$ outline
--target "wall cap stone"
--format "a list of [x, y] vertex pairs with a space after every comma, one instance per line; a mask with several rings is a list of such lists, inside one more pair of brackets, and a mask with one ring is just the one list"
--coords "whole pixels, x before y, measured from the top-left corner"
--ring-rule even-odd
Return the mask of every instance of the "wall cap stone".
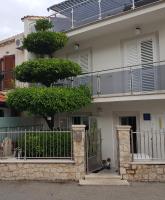
[[19, 160], [15, 159], [8, 159], [4, 160], [0, 160], [0, 164], [16, 163], [31, 164], [45, 164], [43, 163], [48, 164], [75, 164], [75, 161], [72, 160], [62, 159], [57, 160], [59, 159], [51, 159], [53, 160], [49, 159], [45, 159], [41, 160], [42, 159], [38, 160], [40, 159], [30, 159], [26, 160], [22, 159]]
[[136, 165], [165, 165], [165, 161], [133, 161], [135, 162], [131, 162], [131, 164]]
[[117, 131], [127, 131], [125, 130], [129, 131], [131, 128], [131, 126], [117, 126]]
[[83, 129], [81, 128], [85, 129], [86, 126], [84, 125], [72, 125], [72, 129]]

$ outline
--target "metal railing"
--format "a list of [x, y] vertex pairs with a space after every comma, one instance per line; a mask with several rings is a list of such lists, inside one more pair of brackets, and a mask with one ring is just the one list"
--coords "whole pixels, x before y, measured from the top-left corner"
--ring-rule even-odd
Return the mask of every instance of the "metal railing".
[[[113, 68], [105, 70], [92, 72], [88, 73], [85, 73], [80, 76], [58, 81], [57, 83], [54, 83], [54, 86], [58, 86], [60, 87], [64, 86], [69, 87], [77, 87], [81, 85], [85, 85], [90, 87], [93, 97], [104, 96], [113, 96], [134, 95], [138, 95], [152, 93], [160, 93], [165, 91], [165, 81], [164, 77], [165, 71], [165, 60], [160, 62], [148, 63], [144, 63], [144, 64], [119, 68]], [[1, 91], [8, 87], [4, 87], [5, 79], [1, 80]], [[18, 83], [15, 87], [19, 87]], [[12, 80], [8, 81], [12, 83], [13, 79]], [[28, 86], [23, 85], [26, 87]]]
[[161, 62], [149, 63], [145, 63], [145, 64], [127, 67], [119, 68], [114, 68], [107, 70], [98, 71], [86, 74], [73, 78], [72, 78], [65, 80], [61, 80], [54, 85], [59, 86], [77, 87], [81, 85], [86, 85], [90, 87], [92, 92], [93, 96], [115, 96], [132, 95], [136, 95], [152, 93], [157, 93], [161, 92], [165, 90], [165, 81], [164, 77], [165, 71], [165, 62], [163, 61]]
[[136, 132], [131, 132], [131, 149], [132, 157], [133, 161], [165, 161], [165, 129], [161, 129], [163, 130], [152, 130]]
[[46, 131], [37, 130], [30, 129], [32, 130], [26, 130], [18, 129], [14, 131], [0, 131], [0, 158], [3, 159], [57, 159], [73, 159], [73, 142], [72, 131]]
[[49, 8], [50, 9], [56, 11], [55, 17], [54, 15], [50, 16], [50, 20], [53, 22], [54, 26], [54, 31], [58, 31], [59, 32], [64, 31], [64, 32], [72, 29], [86, 25], [90, 23], [105, 19], [105, 18], [123, 13], [130, 10], [133, 10], [139, 7], [156, 2], [161, 0], [91, 0], [77, 1], [77, 3], [70, 0], [70, 1], [63, 2], [60, 4], [55, 5]]

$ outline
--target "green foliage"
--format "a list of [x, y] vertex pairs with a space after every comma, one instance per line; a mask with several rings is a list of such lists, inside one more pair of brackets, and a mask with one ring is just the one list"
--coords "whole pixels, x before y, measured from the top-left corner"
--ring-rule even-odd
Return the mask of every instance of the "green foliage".
[[25, 142], [26, 140], [26, 156], [29, 157], [62, 157], [71, 157], [71, 132], [52, 132], [48, 131], [50, 132], [28, 132], [25, 137], [25, 135], [17, 139], [16, 144], [17, 147], [22, 150], [22, 156], [24, 156], [25, 154]]
[[38, 59], [25, 62], [20, 65], [16, 67], [15, 71], [16, 77], [16, 79], [22, 82], [29, 82], [33, 83], [34, 82], [41, 83], [47, 86], [49, 86], [60, 79], [64, 79], [70, 77], [76, 76], [80, 74], [81, 74], [81, 69], [79, 65], [71, 61], [67, 60], [59, 59], [54, 59], [56, 58], [52, 59]]
[[64, 47], [68, 40], [68, 39], [65, 33], [52, 32], [48, 31], [39, 31], [41, 32], [32, 33], [27, 36], [24, 40], [23, 43], [23, 47], [29, 51], [30, 52], [41, 55], [50, 55], [56, 51]]
[[8, 95], [7, 104], [11, 107], [19, 111], [28, 111], [34, 114], [38, 114], [44, 117], [50, 116], [54, 116], [55, 113], [71, 112], [79, 110], [79, 109], [88, 105], [91, 103], [91, 94], [89, 88], [82, 86], [77, 88], [54, 87], [46, 88], [47, 87], [39, 88], [34, 88], [36, 87], [28, 88], [19, 88], [12, 91], [8, 93]]
[[47, 19], [40, 19], [36, 21], [36, 23], [35, 27], [36, 31], [46, 31], [52, 28], [53, 26], [52, 22], [51, 22]]

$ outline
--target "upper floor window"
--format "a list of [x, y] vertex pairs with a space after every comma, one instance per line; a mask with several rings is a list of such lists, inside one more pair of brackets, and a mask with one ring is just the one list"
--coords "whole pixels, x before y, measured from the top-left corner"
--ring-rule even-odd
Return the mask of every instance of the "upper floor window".
[[[132, 86], [134, 91], [139, 92], [139, 89], [143, 91], [151, 91], [157, 88], [158, 80], [158, 74], [155, 62], [159, 61], [158, 60], [158, 43], [155, 35], [151, 35], [146, 37], [133, 39], [134, 40], [129, 40], [124, 42], [124, 50], [123, 54], [124, 60], [124, 65], [125, 67], [130, 66], [134, 66], [132, 69]], [[127, 83], [130, 84], [130, 83], [131, 82]]]
[[69, 55], [68, 58], [69, 59], [77, 63], [81, 66], [83, 72], [86, 73], [91, 72], [92, 70], [91, 51], [89, 50], [84, 50], [86, 51], [82, 51], [74, 53]]

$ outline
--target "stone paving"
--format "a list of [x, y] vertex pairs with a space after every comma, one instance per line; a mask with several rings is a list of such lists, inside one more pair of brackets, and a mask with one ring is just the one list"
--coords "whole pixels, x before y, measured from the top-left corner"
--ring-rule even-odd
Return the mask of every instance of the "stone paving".
[[75, 183], [66, 183], [32, 182], [23, 182], [0, 182], [0, 200], [165, 200], [165, 184], [161, 183], [135, 183], [130, 186], [120, 186], [116, 187], [108, 186], [79, 186]]

